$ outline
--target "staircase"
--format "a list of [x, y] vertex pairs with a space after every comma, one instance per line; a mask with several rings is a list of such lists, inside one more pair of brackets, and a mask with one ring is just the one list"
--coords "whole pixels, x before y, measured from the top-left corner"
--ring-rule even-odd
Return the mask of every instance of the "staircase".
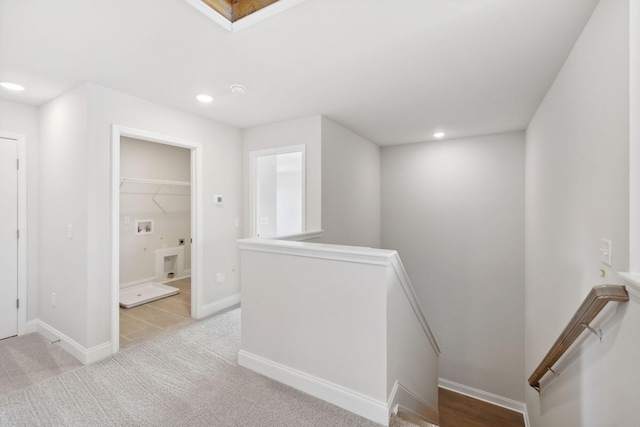
[[496, 427], [524, 427], [523, 415], [438, 387], [438, 357], [440, 352], [416, 297], [411, 283], [396, 251], [369, 248], [264, 239], [245, 239], [239, 241], [242, 300], [242, 335], [238, 363], [242, 366], [369, 419], [379, 424], [397, 427]]

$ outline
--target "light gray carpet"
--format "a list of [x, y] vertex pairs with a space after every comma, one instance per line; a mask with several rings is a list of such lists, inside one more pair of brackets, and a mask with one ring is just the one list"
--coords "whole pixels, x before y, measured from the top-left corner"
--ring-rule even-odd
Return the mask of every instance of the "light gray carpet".
[[296, 426], [353, 426], [372, 427], [377, 425], [365, 419], [238, 366], [236, 361], [240, 340], [240, 309], [235, 309], [126, 349], [106, 360], [43, 380], [21, 389], [0, 394], [0, 425], [5, 426], [232, 426]]
[[36, 332], [0, 341], [0, 394], [21, 389], [36, 383], [71, 370], [79, 368], [83, 365], [69, 354], [56, 345], [50, 345], [46, 339]]

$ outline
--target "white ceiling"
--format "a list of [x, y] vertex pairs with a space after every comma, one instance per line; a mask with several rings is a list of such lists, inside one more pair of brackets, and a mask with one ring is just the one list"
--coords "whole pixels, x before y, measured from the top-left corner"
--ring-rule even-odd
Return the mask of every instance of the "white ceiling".
[[[448, 139], [524, 129], [543, 98], [598, 0], [309, 0], [233, 35], [182, 0], [0, 0], [0, 80], [16, 81], [28, 88], [19, 94], [0, 89], [0, 98], [37, 106], [85, 82], [92, 82], [242, 128], [322, 113], [381, 146], [430, 140], [436, 130], [445, 130]], [[249, 89], [245, 95], [231, 95], [229, 85], [242, 82]], [[206, 91], [216, 98], [212, 104], [200, 104], [193, 96]]]

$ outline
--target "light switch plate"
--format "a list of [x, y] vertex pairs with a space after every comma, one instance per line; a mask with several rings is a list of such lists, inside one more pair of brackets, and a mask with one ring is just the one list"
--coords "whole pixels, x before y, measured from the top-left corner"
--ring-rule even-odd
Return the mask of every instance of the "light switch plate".
[[607, 265], [610, 266], [612, 265], [611, 258], [611, 244], [612, 244], [611, 240], [603, 239], [601, 239], [601, 245], [600, 249], [601, 255], [601, 262]]

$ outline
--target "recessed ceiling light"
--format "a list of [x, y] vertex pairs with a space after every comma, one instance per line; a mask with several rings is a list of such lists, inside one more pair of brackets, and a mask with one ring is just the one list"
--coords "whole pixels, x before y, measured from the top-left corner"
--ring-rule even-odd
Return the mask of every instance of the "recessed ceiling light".
[[230, 86], [231, 92], [238, 95], [242, 95], [246, 93], [247, 89], [244, 85], [238, 84], [233, 84]]
[[23, 91], [25, 88], [22, 86], [16, 83], [3, 81], [4, 82], [0, 82], [0, 86], [6, 89], [14, 91]]
[[200, 94], [196, 96], [196, 98], [197, 100], [203, 103], [210, 103], [213, 101], [213, 97], [209, 95], [205, 94]]
[[441, 138], [445, 136], [445, 133], [443, 132], [437, 132], [433, 134], [433, 137], [437, 138]]

